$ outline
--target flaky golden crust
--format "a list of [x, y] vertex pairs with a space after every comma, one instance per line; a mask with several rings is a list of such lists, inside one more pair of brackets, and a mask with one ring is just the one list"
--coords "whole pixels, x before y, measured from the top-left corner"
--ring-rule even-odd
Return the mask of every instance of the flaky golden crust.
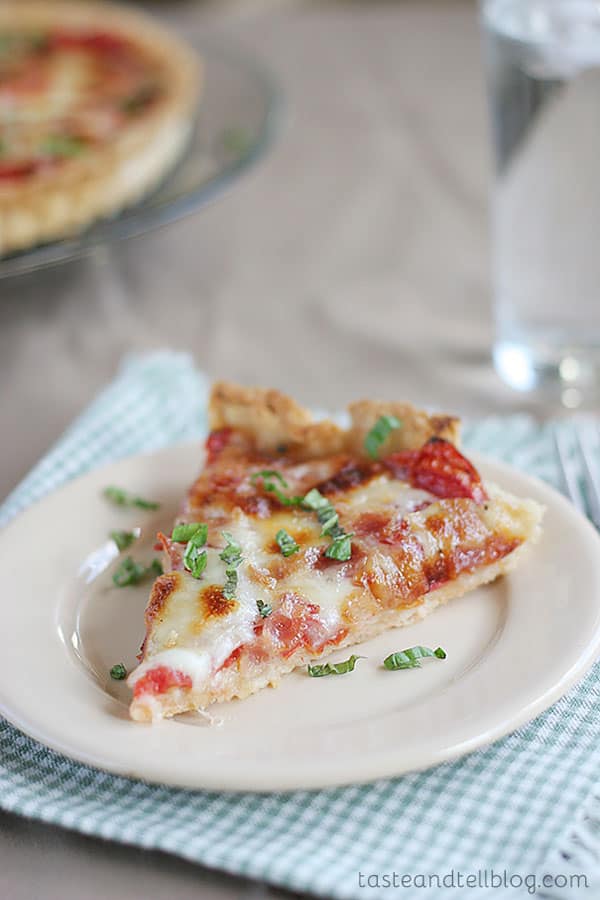
[[351, 428], [345, 430], [330, 420], [314, 421], [312, 415], [289, 397], [275, 390], [244, 387], [226, 382], [218, 382], [213, 386], [209, 406], [209, 423], [212, 430], [229, 427], [241, 430], [249, 436], [258, 450], [269, 452], [285, 446], [286, 451], [301, 459], [313, 459], [345, 452], [360, 456], [364, 454], [364, 437], [382, 415], [394, 415], [402, 421], [402, 428], [392, 431], [386, 444], [386, 452], [420, 448], [430, 437], [438, 436], [458, 445], [460, 434], [460, 424], [457, 418], [446, 415], [430, 415], [408, 404], [363, 400], [350, 405]]
[[126, 37], [154, 59], [162, 74], [163, 93], [152, 106], [130, 123], [111, 141], [92, 148], [83, 156], [68, 160], [52, 175], [34, 175], [21, 182], [5, 183], [0, 188], [0, 255], [71, 235], [83, 229], [99, 218], [110, 216], [138, 200], [159, 183], [180, 156], [190, 136], [201, 83], [201, 70], [198, 58], [185, 44], [147, 16], [115, 5], [93, 2], [83, 4], [61, 0], [52, 3], [40, 0], [6, 0], [0, 7], [0, 29], [80, 27], [92, 27]]

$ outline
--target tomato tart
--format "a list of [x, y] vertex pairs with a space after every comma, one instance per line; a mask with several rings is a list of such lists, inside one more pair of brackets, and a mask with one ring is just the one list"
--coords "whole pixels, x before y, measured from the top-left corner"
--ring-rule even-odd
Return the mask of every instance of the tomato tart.
[[137, 665], [127, 680], [134, 693], [129, 712], [134, 720], [149, 721], [251, 694], [278, 681], [287, 673], [334, 650], [366, 640], [388, 629], [413, 623], [448, 602], [512, 569], [539, 534], [542, 510], [534, 501], [513, 497], [494, 484], [484, 483], [474, 465], [458, 450], [459, 420], [445, 415], [429, 415], [406, 404], [361, 401], [350, 406], [350, 426], [345, 429], [328, 420], [316, 421], [291, 399], [275, 391], [245, 388], [221, 382], [212, 391], [205, 464], [169, 534], [159, 533], [159, 546], [164, 550], [164, 573], [154, 581], [145, 615], [146, 633]]
[[92, 3], [7, 0], [0, 6], [0, 256], [78, 232], [99, 218], [114, 215], [155, 187], [181, 156], [191, 132], [201, 84], [200, 62], [192, 50], [150, 18], [119, 6]]

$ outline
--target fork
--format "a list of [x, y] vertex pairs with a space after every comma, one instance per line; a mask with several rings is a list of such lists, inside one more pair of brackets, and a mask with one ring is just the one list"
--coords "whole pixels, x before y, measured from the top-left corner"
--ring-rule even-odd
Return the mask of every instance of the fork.
[[[559, 428], [555, 426], [552, 433], [559, 465], [563, 491], [580, 511], [593, 522], [597, 529], [600, 529], [600, 462], [595, 459], [595, 452], [588, 433], [581, 425], [575, 424], [575, 457], [579, 460], [579, 465], [569, 452], [569, 448], [564, 435]], [[579, 477], [579, 468], [583, 476], [583, 490]]]

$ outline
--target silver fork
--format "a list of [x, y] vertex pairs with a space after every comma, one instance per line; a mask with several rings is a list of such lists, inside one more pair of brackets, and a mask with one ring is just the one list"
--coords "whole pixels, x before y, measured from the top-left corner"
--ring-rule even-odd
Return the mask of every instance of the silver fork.
[[[589, 433], [580, 425], [575, 424], [575, 454], [580, 464], [570, 456], [568, 445], [564, 435], [558, 427], [553, 428], [553, 437], [560, 469], [563, 491], [580, 511], [592, 521], [596, 528], [600, 529], [600, 459], [596, 459], [596, 453], [589, 437]], [[579, 469], [583, 477], [580, 484]]]

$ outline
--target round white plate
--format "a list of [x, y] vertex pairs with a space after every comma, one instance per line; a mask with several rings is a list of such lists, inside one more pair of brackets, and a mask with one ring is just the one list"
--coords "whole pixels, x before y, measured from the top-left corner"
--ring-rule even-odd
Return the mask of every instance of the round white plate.
[[[483, 474], [515, 493], [532, 497], [547, 506], [543, 538], [513, 574], [444, 607], [419, 624], [385, 634], [356, 648], [364, 657], [351, 675], [313, 680], [302, 670], [287, 676], [279, 688], [211, 709], [221, 724], [209, 724], [198, 713], [150, 726], [128, 720], [128, 688], [109, 678], [109, 668], [119, 661], [132, 668], [143, 634], [143, 612], [149, 586], [113, 588], [112, 564], [106, 566], [107, 534], [111, 529], [141, 527], [143, 535], [131, 551], [136, 558], [150, 560], [156, 528], [169, 528], [184, 493], [203, 462], [197, 446], [182, 446], [124, 460], [73, 482], [24, 513], [0, 535], [2, 586], [0, 607], [4, 638], [0, 663], [0, 713], [29, 735], [70, 757], [114, 773], [189, 788], [272, 790], [321, 787], [397, 775], [458, 757], [517, 728], [553, 703], [586, 671], [600, 650], [600, 540], [591, 526], [555, 490], [505, 465], [475, 458]], [[382, 669], [381, 661], [388, 653], [417, 644], [447, 649], [446, 661], [427, 660], [421, 669], [393, 672]], [[100, 493], [110, 483], [162, 502], [157, 513], [110, 506]], [[332, 660], [348, 657], [349, 650], [331, 656]]]

